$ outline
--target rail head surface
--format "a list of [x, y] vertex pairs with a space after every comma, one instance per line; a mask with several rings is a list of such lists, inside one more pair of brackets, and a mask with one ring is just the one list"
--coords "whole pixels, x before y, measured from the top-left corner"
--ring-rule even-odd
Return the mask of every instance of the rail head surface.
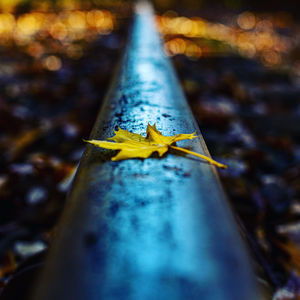
[[[61, 300], [128, 299], [132, 300], [147, 299], [166, 299], [253, 300], [260, 299], [256, 287], [251, 265], [220, 184], [214, 167], [198, 160], [169, 153], [162, 158], [133, 159], [116, 162], [110, 160], [111, 152], [88, 145], [80, 164], [59, 226], [58, 235], [54, 243], [32, 299], [37, 300]], [[204, 141], [188, 106], [173, 68], [163, 52], [151, 9], [147, 4], [139, 2], [129, 42], [117, 76], [102, 107], [91, 135], [95, 140], [113, 136], [113, 130], [119, 127], [133, 132], [144, 133], [148, 122], [153, 123], [166, 135], [197, 132], [200, 136], [195, 141], [179, 142], [180, 146], [187, 147], [199, 153], [208, 154]]]

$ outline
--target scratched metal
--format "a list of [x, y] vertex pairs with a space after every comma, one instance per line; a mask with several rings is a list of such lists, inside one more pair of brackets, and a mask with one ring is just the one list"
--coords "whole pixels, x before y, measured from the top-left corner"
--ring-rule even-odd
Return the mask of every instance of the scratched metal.
[[[162, 158], [134, 159], [117, 162], [110, 161], [111, 152], [88, 145], [80, 164], [52, 250], [34, 297], [35, 300], [71, 300], [128, 299], [132, 300], [165, 299], [253, 300], [258, 298], [251, 266], [214, 168], [200, 160], [169, 153]], [[150, 9], [140, 4], [132, 30], [132, 35], [115, 81], [101, 110], [91, 135], [92, 138], [103, 139], [113, 135], [113, 129], [121, 128], [144, 134], [148, 122], [153, 123], [166, 135], [200, 132], [188, 106], [172, 67], [163, 53], [160, 40], [155, 28]], [[179, 146], [188, 147], [197, 152], [208, 154], [202, 135], [197, 140], [180, 142]]]

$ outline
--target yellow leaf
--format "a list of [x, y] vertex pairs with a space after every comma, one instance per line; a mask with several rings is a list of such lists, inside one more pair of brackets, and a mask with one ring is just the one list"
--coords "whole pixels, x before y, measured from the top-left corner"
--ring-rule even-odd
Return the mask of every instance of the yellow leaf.
[[226, 168], [226, 165], [219, 163], [212, 159], [204, 155], [196, 153], [187, 149], [182, 148], [172, 145], [178, 141], [189, 139], [193, 139], [197, 137], [196, 133], [188, 134], [178, 134], [174, 136], [165, 136], [160, 132], [156, 128], [155, 124], [152, 126], [148, 124], [146, 133], [148, 134], [144, 138], [141, 134], [131, 133], [129, 131], [121, 129], [114, 131], [115, 135], [111, 138], [107, 139], [112, 141], [89, 140], [85, 141], [98, 147], [115, 150], [121, 150], [116, 156], [112, 157], [112, 160], [115, 161], [127, 159], [132, 158], [148, 158], [153, 152], [157, 152], [160, 157], [167, 152], [170, 148], [192, 155], [199, 157], [218, 167], [222, 168]]

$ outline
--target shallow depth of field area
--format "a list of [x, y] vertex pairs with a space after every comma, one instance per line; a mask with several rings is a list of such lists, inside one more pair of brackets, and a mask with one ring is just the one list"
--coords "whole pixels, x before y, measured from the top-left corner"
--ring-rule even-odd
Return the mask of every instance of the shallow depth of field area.
[[[237, 0], [219, 2], [189, 1], [170, 1], [155, 1], [157, 26], [163, 37], [165, 54], [172, 60], [184, 91], [213, 159], [228, 165], [227, 170], [219, 170], [221, 181], [237, 219], [255, 266], [256, 278], [271, 300], [299, 299], [300, 295], [300, 21], [296, 14], [296, 5], [292, 0], [285, 3], [274, 2], [274, 6], [256, 2]], [[132, 15], [132, 3], [125, 1], [2, 1], [0, 3], [0, 292], [21, 268], [25, 271], [41, 261], [56, 233], [56, 225], [63, 208], [77, 166], [86, 145], [82, 140], [88, 138], [100, 107], [124, 50]]]

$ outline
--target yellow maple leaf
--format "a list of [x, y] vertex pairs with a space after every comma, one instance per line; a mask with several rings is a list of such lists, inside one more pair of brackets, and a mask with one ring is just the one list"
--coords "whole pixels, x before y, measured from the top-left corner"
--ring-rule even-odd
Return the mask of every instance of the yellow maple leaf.
[[89, 143], [102, 148], [116, 150], [120, 150], [118, 154], [111, 159], [114, 161], [122, 160], [132, 158], [147, 158], [154, 152], [158, 152], [160, 157], [167, 152], [170, 148], [192, 155], [196, 156], [220, 168], [225, 168], [228, 166], [217, 162], [209, 157], [194, 152], [184, 148], [178, 147], [173, 144], [178, 141], [197, 138], [196, 133], [188, 134], [178, 134], [174, 136], [164, 136], [157, 129], [155, 124], [152, 126], [148, 123], [146, 138], [139, 134], [129, 132], [120, 128], [115, 132], [114, 130], [115, 136], [107, 139], [114, 142], [97, 140], [85, 140]]

